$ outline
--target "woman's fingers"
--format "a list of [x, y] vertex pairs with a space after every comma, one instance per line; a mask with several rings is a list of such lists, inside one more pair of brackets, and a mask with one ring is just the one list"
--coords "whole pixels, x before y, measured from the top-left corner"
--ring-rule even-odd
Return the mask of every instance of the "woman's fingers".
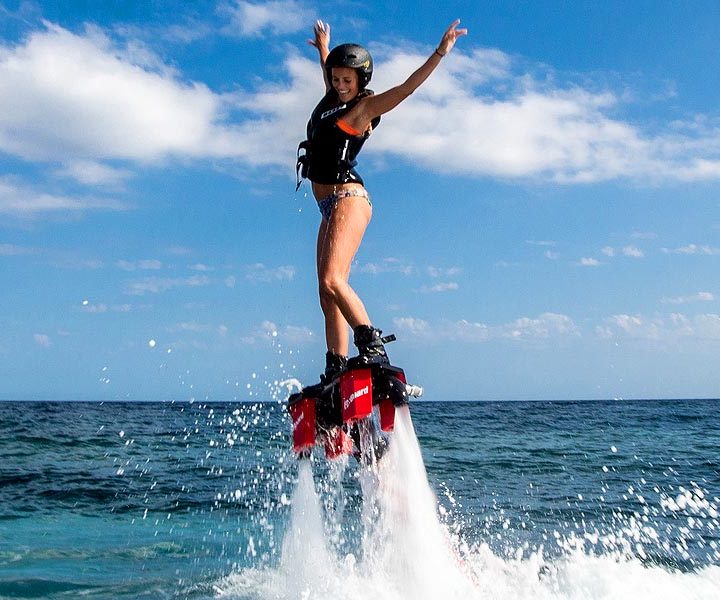
[[451, 32], [452, 30], [456, 28], [459, 23], [461, 22], [460, 19], [456, 19], [448, 28], [446, 32], [447, 33]]
[[465, 28], [457, 29], [457, 25], [460, 23], [460, 19], [456, 19], [450, 26], [447, 31], [445, 35], [453, 38], [454, 39], [461, 36], [466, 35], [468, 30]]
[[329, 45], [330, 33], [330, 25], [318, 19], [313, 26], [313, 31], [315, 36], [314, 39], [307, 39], [308, 43], [319, 49], [322, 46]]
[[316, 36], [325, 35], [329, 35], [330, 27], [329, 23], [325, 23], [319, 20], [314, 24], [314, 29]]
[[457, 19], [450, 25], [444, 34], [440, 44], [438, 48], [442, 49], [444, 54], [452, 49], [458, 37], [466, 35], [468, 30], [465, 28], [457, 29], [458, 24], [460, 23], [460, 19]]

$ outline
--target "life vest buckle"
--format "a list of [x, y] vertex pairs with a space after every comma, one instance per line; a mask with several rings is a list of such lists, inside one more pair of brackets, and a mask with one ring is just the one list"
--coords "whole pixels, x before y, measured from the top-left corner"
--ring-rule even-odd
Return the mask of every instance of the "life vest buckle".
[[[302, 180], [307, 178], [308, 172], [308, 163], [311, 144], [309, 140], [305, 140], [299, 144], [297, 150], [296, 177], [296, 187], [295, 191], [297, 192], [302, 184]], [[304, 154], [300, 153], [304, 150]]]

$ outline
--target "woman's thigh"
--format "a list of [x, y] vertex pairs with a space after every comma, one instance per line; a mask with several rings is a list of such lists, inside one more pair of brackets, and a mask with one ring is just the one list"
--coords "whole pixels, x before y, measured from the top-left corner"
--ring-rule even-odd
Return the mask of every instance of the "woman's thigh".
[[329, 220], [321, 226], [318, 242], [318, 275], [325, 275], [342, 276], [347, 279], [352, 261], [359, 247], [372, 214], [372, 209], [366, 197], [358, 196], [347, 196], [339, 199], [333, 209]]

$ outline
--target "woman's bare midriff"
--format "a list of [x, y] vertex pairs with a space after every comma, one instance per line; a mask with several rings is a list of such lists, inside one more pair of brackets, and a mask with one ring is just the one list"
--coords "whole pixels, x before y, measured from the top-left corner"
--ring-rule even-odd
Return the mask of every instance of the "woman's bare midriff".
[[312, 188], [313, 194], [317, 200], [321, 200], [333, 194], [337, 194], [339, 192], [353, 190], [363, 190], [365, 189], [363, 185], [358, 183], [325, 184], [323, 184], [312, 182]]

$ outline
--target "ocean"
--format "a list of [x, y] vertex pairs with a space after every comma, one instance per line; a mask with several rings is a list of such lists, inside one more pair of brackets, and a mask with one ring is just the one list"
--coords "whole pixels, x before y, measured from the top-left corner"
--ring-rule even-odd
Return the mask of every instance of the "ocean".
[[148, 403], [0, 402], [0, 598], [171, 598], [326, 599], [344, 597], [381, 599], [454, 598], [592, 600], [720, 599], [720, 400], [563, 402], [415, 402], [398, 416], [389, 452], [375, 471], [359, 468], [353, 458], [327, 462], [318, 448], [311, 461], [296, 461], [289, 445], [289, 419], [282, 403]]

